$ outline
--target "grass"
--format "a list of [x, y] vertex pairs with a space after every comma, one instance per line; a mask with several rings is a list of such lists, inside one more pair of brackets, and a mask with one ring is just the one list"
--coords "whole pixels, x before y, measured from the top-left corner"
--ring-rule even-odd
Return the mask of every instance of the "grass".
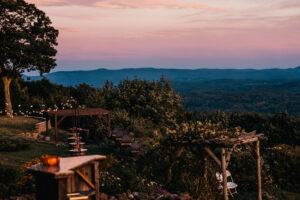
[[[49, 144], [39, 143], [31, 139], [26, 138], [26, 136], [21, 134], [22, 133], [34, 131], [36, 122], [37, 124], [41, 120], [20, 116], [16, 116], [12, 118], [4, 116], [0, 116], [0, 143], [1, 147], [0, 156], [0, 160], [1, 164], [12, 165], [17, 167], [21, 167], [25, 163], [29, 161], [34, 158], [39, 157], [44, 154], [64, 156], [67, 155], [67, 147], [57, 147], [54, 145]], [[22, 143], [25, 147], [26, 144], [26, 148], [22, 148]], [[21, 146], [20, 148], [17, 147]]]
[[63, 156], [67, 156], [69, 155], [68, 150], [66, 147], [60, 147], [62, 146], [56, 147], [55, 145], [51, 144], [47, 144], [34, 142], [30, 145], [28, 149], [20, 151], [14, 152], [0, 152], [0, 159], [3, 165], [4, 164], [9, 164], [15, 166], [20, 167], [27, 162], [28, 162], [34, 158], [39, 157], [46, 154], [51, 155]]
[[0, 134], [7, 133], [11, 133], [18, 134], [22, 133], [29, 132], [33, 131], [35, 128], [35, 124], [39, 122], [40, 122], [40, 120], [26, 117], [19, 116], [15, 116], [12, 118], [5, 116], [0, 116]]
[[[50, 155], [54, 155], [64, 157], [70, 156], [69, 152], [67, 147], [59, 146], [43, 143], [33, 142], [28, 149], [20, 151], [14, 152], [0, 152], [0, 163], [2, 164], [6, 164], [18, 167], [20, 167], [34, 158], [39, 157], [46, 154]], [[107, 153], [100, 149], [101, 148], [94, 147], [88, 148], [87, 155], [96, 154], [103, 154]]]
[[[11, 165], [16, 167], [20, 167], [34, 158], [39, 157], [46, 154], [51, 155], [55, 155], [65, 157], [70, 155], [67, 147], [62, 146], [58, 146], [51, 144], [42, 143], [25, 138], [21, 133], [33, 131], [36, 123], [40, 122], [40, 120], [26, 117], [18, 116], [11, 118], [4, 116], [0, 116], [0, 145], [5, 146], [11, 141], [15, 143], [30, 143], [27, 148], [21, 149], [13, 148], [15, 151], [6, 151], [4, 150], [0, 151], [0, 164]], [[105, 153], [102, 148], [96, 147], [92, 147], [88, 149], [87, 154], [101, 154]], [[66, 132], [59, 129], [59, 141], [66, 141]]]
[[26, 137], [24, 133], [33, 131], [35, 128], [35, 124], [41, 121], [36, 119], [30, 118], [17, 116], [12, 118], [4, 116], [0, 116], [0, 152], [7, 151], [17, 151], [25, 149], [27, 149], [32, 142], [32, 139]]

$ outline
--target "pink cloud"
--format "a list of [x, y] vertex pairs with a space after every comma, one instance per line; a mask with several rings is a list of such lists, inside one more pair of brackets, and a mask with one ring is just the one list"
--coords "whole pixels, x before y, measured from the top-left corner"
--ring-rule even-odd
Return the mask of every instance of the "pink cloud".
[[204, 27], [206, 28], [184, 29], [185, 30], [177, 29], [146, 33], [143, 35], [135, 35], [135, 33], [128, 33], [128, 37], [110, 36], [100, 36], [82, 32], [75, 35], [71, 33], [66, 33], [62, 35], [59, 49], [61, 53], [59, 58], [80, 60], [85, 59], [118, 59], [157, 58], [163, 57], [192, 59], [195, 58], [255, 58], [264, 55], [286, 55], [299, 54], [300, 50], [299, 46], [300, 42], [295, 31], [287, 31], [283, 30], [279, 27], [276, 29], [272, 28], [250, 29], [229, 29], [226, 27]]
[[61, 31], [65, 32], [69, 32], [74, 33], [79, 32], [82, 30], [80, 28], [74, 27], [55, 27]]
[[300, 8], [300, 2], [297, 0], [293, 0], [291, 1], [287, 1], [281, 2], [277, 4], [274, 4], [273, 6], [274, 8], [285, 9], [296, 8]]
[[97, 7], [110, 9], [121, 8], [152, 8], [161, 7], [173, 8], [196, 9], [205, 9], [220, 10], [224, 10], [226, 9], [212, 7], [196, 2], [189, 2], [177, 0], [122, 0], [70, 0], [28, 0], [29, 3], [33, 3], [38, 5], [41, 6], [71, 6], [69, 5], [86, 6]]

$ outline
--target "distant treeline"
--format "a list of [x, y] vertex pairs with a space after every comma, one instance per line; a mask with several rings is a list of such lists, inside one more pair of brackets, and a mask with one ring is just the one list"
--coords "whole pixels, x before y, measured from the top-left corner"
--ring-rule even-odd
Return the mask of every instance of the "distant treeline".
[[[207, 112], [211, 112], [218, 110], [229, 112], [233, 111], [238, 112], [252, 112], [266, 114], [274, 114], [280, 112], [286, 112], [296, 117], [300, 117], [300, 79], [256, 80], [212, 80], [196, 82], [172, 82], [172, 86], [176, 92], [180, 94], [183, 101], [184, 107], [190, 111]], [[44, 79], [37, 81], [26, 81], [22, 79], [16, 80], [12, 84], [12, 102], [15, 109], [19, 109], [19, 105], [24, 104], [24, 106], [34, 105], [35, 107], [44, 104], [47, 108], [65, 101], [71, 96], [79, 100], [81, 104], [87, 104], [85, 96], [90, 96], [100, 89], [86, 84], [81, 84], [77, 86], [65, 86], [51, 83], [48, 79]], [[4, 108], [3, 101], [4, 95], [0, 95], [0, 107]], [[31, 105], [25, 105], [27, 101]], [[1, 92], [2, 83], [0, 83]]]
[[[155, 80], [159, 80], [161, 76], [165, 76], [173, 82], [196, 82], [208, 80], [230, 79], [233, 80], [245, 80], [250, 79], [265, 80], [288, 79], [299, 79], [300, 75], [300, 66], [295, 68], [281, 69], [264, 69], [260, 70], [252, 69], [191, 69], [182, 69], [136, 68], [131, 68], [115, 70], [104, 69], [100, 69], [85, 71], [61, 71], [45, 74], [45, 77], [54, 83], [62, 84], [65, 86], [74, 86], [83, 83], [99, 87], [107, 80], [109, 80], [117, 84], [128, 77], [132, 81], [136, 76], [143, 80], [147, 80], [151, 81]], [[41, 76], [31, 76], [31, 80], [40, 80]]]
[[217, 110], [228, 111], [258, 112], [256, 113], [273, 114], [279, 112], [287, 112], [292, 115], [299, 117], [300, 115], [300, 80], [278, 79], [280, 80], [216, 80], [197, 82], [174, 82], [173, 85], [175, 90], [181, 94], [184, 102], [184, 107], [191, 111], [210, 112]]

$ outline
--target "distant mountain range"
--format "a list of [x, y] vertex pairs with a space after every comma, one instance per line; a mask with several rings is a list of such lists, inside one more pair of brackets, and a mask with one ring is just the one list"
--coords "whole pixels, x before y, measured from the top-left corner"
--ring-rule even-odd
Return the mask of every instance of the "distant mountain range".
[[[54, 83], [62, 84], [66, 86], [73, 86], [78, 85], [82, 83], [86, 83], [92, 85], [96, 87], [101, 87], [103, 83], [107, 80], [117, 83], [121, 80], [127, 78], [132, 79], [136, 76], [141, 79], [152, 80], [159, 80], [161, 76], [165, 75], [167, 79], [173, 82], [196, 82], [208, 80], [231, 79], [238, 80], [255, 79], [259, 80], [292, 79], [300, 79], [300, 65], [299, 67], [286, 69], [264, 69], [260, 70], [252, 69], [182, 69], [168, 69], [146, 68], [138, 68], [136, 69], [132, 68], [115, 70], [101, 69], [86, 71], [63, 71], [55, 72], [44, 75], [49, 80]], [[30, 80], [38, 80], [42, 78], [39, 76], [30, 76]], [[27, 78], [26, 76], [23, 77]]]

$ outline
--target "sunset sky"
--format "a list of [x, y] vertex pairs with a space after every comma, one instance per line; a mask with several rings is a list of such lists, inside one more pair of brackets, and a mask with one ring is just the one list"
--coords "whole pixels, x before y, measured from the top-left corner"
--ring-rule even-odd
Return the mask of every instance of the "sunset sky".
[[54, 25], [60, 32], [57, 60], [59, 65], [54, 71], [69, 70], [86, 70], [98, 68], [108, 68], [112, 69], [140, 67], [181, 68], [270, 68], [277, 67], [284, 68], [300, 66], [300, 0], [294, 0], [27, 0], [27, 2], [34, 3], [50, 17]]

